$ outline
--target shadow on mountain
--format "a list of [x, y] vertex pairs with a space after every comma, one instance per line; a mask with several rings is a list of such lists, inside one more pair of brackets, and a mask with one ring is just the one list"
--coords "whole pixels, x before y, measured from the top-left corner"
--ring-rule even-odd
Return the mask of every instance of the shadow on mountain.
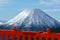
[[56, 28], [51, 28], [51, 32], [58, 33], [60, 33], [60, 27]]
[[[34, 27], [27, 28], [21, 27], [17, 28], [17, 30], [21, 30], [30, 31], [38, 31], [43, 30], [39, 27], [32, 26]], [[60, 27], [56, 28], [50, 28], [50, 31], [56, 33], [60, 33]], [[5, 27], [3, 24], [2, 26], [1, 24], [0, 29], [5, 30], [11, 30], [12, 28], [11, 27], [13, 26]], [[43, 31], [46, 31], [47, 27], [46, 29], [45, 27]]]

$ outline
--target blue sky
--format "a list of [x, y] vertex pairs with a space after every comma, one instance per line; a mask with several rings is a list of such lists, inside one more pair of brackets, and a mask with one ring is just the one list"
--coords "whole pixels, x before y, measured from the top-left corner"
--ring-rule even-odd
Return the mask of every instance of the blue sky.
[[56, 20], [60, 21], [60, 0], [0, 0], [0, 20], [9, 20], [19, 14], [19, 13], [22, 9], [31, 8], [39, 8], [45, 12], [49, 15], [56, 19]]

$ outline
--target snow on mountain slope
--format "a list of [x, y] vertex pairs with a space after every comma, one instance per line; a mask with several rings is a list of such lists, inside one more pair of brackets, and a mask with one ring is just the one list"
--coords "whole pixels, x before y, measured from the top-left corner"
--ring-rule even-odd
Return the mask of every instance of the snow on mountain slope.
[[5, 24], [7, 24], [11, 25], [18, 21], [20, 21], [20, 23], [28, 16], [30, 11], [28, 10], [24, 10], [24, 11], [20, 13], [15, 17], [10, 20]]
[[36, 28], [33, 30], [40, 28], [41, 29], [50, 28], [59, 27], [60, 25], [60, 23], [56, 20], [51, 17], [41, 10], [39, 9], [34, 8], [36, 9], [28, 9], [24, 10], [15, 17], [8, 21], [6, 24], [17, 26], [20, 26], [17, 28], [22, 28], [20, 27], [27, 29], [31, 29]]
[[1, 25], [4, 23], [0, 22], [0, 26]]

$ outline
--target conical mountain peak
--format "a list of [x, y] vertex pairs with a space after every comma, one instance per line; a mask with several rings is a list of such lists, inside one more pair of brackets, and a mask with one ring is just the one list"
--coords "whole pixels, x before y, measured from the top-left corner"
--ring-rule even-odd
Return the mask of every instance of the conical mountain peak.
[[5, 24], [7, 24], [15, 26], [19, 26], [16, 28], [20, 29], [29, 30], [42, 30], [40, 29], [45, 30], [47, 28], [56, 28], [60, 26], [60, 23], [53, 18], [51, 17], [41, 10], [37, 8], [32, 8], [34, 9], [26, 9], [21, 12], [15, 17], [10, 20]]

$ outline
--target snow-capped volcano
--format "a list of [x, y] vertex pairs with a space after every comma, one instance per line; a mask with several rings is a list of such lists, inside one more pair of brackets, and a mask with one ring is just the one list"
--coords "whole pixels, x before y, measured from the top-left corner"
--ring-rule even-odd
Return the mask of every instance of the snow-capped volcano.
[[19, 26], [16, 28], [20, 29], [29, 30], [38, 30], [42, 29], [45, 30], [47, 28], [55, 28], [60, 26], [60, 23], [48, 15], [44, 12], [42, 10], [38, 9], [34, 8], [36, 9], [26, 9], [24, 10], [15, 17], [10, 20], [7, 22], [6, 23], [6, 24], [15, 26]]

